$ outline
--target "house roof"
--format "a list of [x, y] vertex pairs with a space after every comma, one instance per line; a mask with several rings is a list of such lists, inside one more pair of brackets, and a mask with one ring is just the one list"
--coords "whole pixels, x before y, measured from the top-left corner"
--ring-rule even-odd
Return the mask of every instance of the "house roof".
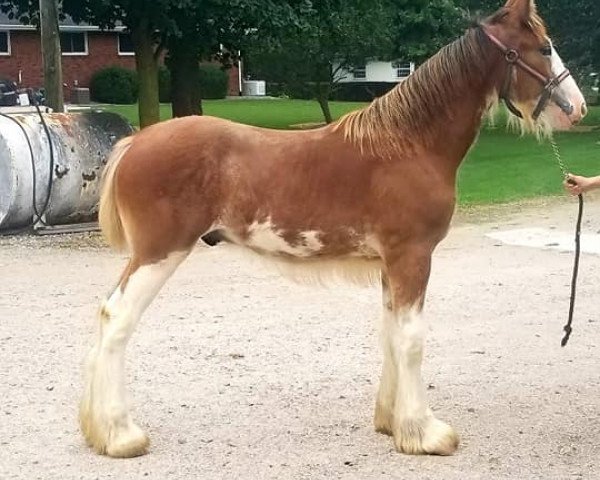
[[[24, 30], [29, 31], [36, 30], [36, 25], [26, 25], [22, 23], [16, 18], [11, 19], [8, 14], [0, 12], [0, 30], [9, 30], [13, 31], [18, 30]], [[70, 16], [65, 16], [67, 17], [59, 21], [59, 29], [62, 31], [102, 31], [99, 27], [87, 24], [88, 23], [76, 23]], [[108, 31], [124, 31], [125, 27], [121, 25], [117, 25], [114, 27]]]

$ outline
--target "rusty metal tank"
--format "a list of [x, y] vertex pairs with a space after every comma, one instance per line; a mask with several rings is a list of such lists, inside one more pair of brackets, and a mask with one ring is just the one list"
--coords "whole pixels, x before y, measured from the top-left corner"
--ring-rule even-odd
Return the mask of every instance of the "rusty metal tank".
[[[86, 111], [78, 113], [42, 113], [48, 129], [54, 155], [54, 164], [51, 173], [49, 169], [51, 164], [49, 140], [38, 112], [10, 114], [10, 118], [0, 115], [0, 231], [22, 227], [30, 224], [35, 215], [33, 203], [34, 190], [38, 211], [44, 206], [48, 192], [49, 175], [52, 175], [52, 187], [45, 215], [45, 222], [54, 225], [93, 220], [97, 213], [101, 175], [112, 146], [121, 138], [131, 134], [133, 127], [122, 117], [113, 113]], [[31, 145], [32, 155], [29, 148], [28, 139]]]

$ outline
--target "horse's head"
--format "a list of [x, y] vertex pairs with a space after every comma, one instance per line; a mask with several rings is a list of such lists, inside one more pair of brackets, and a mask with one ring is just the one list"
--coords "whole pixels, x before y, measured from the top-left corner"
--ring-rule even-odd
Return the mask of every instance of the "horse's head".
[[482, 28], [501, 55], [506, 66], [502, 68], [503, 74], [499, 81], [498, 89], [500, 97], [504, 99], [510, 111], [522, 119], [525, 127], [530, 130], [537, 131], [557, 129], [564, 130], [579, 122], [588, 112], [584, 97], [573, 78], [567, 70], [547, 34], [543, 20], [539, 17], [534, 0], [508, 0], [505, 6], [483, 23]]

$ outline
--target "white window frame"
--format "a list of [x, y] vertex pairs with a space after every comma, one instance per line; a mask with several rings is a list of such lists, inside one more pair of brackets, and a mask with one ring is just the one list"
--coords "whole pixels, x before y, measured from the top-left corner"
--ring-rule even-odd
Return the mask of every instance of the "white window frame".
[[[367, 65], [365, 62], [364, 66], [359, 67], [355, 66], [352, 67], [352, 71], [353, 79], [360, 80], [366, 80], [367, 78]], [[360, 74], [359, 76], [355, 75], [357, 70], [361, 73]]]
[[407, 78], [412, 73], [410, 67], [399, 67], [397, 68], [396, 69], [396, 78], [399, 79]]
[[9, 30], [0, 30], [0, 33], [5, 33], [7, 36], [7, 52], [0, 52], [0, 56], [11, 56], [12, 52], [11, 43], [11, 35]]
[[[401, 80], [407, 78], [414, 73], [414, 65], [412, 62], [406, 63], [401, 63], [400, 61], [396, 61], [391, 64], [394, 70], [396, 80]], [[399, 72], [408, 73], [407, 75], [403, 75]]]
[[121, 49], [121, 35], [131, 35], [125, 32], [117, 32], [117, 43], [118, 55], [121, 56], [135, 56], [135, 52], [122, 52]]
[[89, 47], [88, 32], [86, 31], [80, 32], [82, 31], [60, 30], [60, 34], [81, 34], [84, 36], [84, 40], [85, 52], [62, 52], [62, 56], [89, 56]]

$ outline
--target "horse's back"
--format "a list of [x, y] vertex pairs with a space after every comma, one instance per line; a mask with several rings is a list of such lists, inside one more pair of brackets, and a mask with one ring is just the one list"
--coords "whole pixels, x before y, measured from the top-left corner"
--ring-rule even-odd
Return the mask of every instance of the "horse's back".
[[349, 140], [334, 125], [307, 131], [279, 131], [244, 125], [213, 117], [186, 117], [157, 124], [137, 133], [117, 172], [117, 183], [119, 207], [124, 216], [149, 223], [138, 229], [163, 232], [167, 229], [178, 230], [185, 242], [192, 242], [208, 232], [219, 229], [232, 241], [260, 250], [299, 256], [354, 254], [372, 256], [376, 254], [374, 223], [381, 230], [395, 228], [401, 219], [403, 235], [410, 235], [416, 224], [409, 219], [430, 214], [440, 209], [429, 208], [428, 195], [433, 189], [423, 189], [419, 201], [415, 201], [411, 181], [416, 164], [400, 160], [393, 164], [371, 152], [366, 152]]

